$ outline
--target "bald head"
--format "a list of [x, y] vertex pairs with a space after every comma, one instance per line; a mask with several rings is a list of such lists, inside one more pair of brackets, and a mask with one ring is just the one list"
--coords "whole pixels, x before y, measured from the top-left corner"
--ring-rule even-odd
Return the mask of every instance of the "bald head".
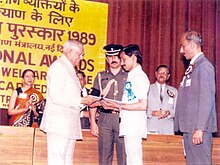
[[200, 35], [201, 34], [195, 31], [187, 31], [185, 32], [181, 35], [185, 37], [184, 38], [188, 41], [191, 41], [195, 43], [197, 46], [201, 47], [202, 45], [202, 36]]
[[180, 38], [180, 52], [187, 60], [191, 60], [194, 56], [200, 53], [201, 53], [202, 38], [200, 34], [198, 32], [194, 31], [187, 31], [183, 33], [182, 34]]

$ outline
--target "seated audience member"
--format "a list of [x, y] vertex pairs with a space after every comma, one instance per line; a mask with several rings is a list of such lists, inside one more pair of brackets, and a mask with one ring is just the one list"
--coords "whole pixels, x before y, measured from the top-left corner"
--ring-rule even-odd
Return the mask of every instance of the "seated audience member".
[[[89, 111], [88, 106], [86, 106], [82, 104], [81, 105], [81, 114], [80, 112], [81, 128], [84, 129], [90, 129], [89, 113]], [[79, 70], [77, 73], [78, 79], [79, 77], [80, 84], [82, 89], [81, 90], [81, 97], [84, 97], [88, 95], [89, 93], [89, 89], [85, 87], [86, 83], [86, 77], [85, 73]]]
[[9, 123], [10, 126], [33, 127], [39, 127], [44, 107], [45, 103], [43, 96], [40, 92], [33, 88], [34, 81], [35, 79], [35, 75], [34, 71], [30, 69], [26, 69], [22, 74], [22, 87], [18, 87], [18, 88], [14, 90], [11, 96], [8, 111], [8, 115], [10, 116]]
[[173, 87], [166, 84], [170, 77], [170, 70], [169, 66], [163, 65], [159, 65], [156, 69], [155, 73], [156, 81], [155, 83], [150, 85], [150, 87], [148, 95], [148, 108], [147, 112], [148, 130], [149, 133], [158, 134], [162, 134], [173, 135], [174, 133], [174, 117], [175, 109], [177, 94], [177, 89]]

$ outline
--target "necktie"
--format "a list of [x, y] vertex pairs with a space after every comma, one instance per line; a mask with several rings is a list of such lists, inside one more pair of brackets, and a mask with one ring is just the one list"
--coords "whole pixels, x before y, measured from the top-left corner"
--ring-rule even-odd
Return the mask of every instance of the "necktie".
[[163, 96], [162, 89], [162, 85], [160, 85], [160, 99], [162, 103], [163, 101]]

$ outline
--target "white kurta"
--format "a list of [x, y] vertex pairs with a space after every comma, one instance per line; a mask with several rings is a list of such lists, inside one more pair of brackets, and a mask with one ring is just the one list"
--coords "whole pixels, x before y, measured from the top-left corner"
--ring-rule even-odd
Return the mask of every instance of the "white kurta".
[[81, 139], [82, 137], [80, 121], [80, 104], [81, 100], [80, 91], [80, 85], [79, 80], [72, 65], [66, 57], [63, 55], [51, 65], [48, 71], [47, 82], [47, 90], [46, 105], [43, 116], [41, 125], [41, 129], [46, 132], [53, 133], [69, 138], [77, 139]]
[[[138, 99], [147, 99], [147, 95], [149, 88], [150, 83], [148, 78], [146, 74], [143, 71], [140, 65], [139, 65], [128, 73], [128, 77], [126, 82], [122, 99], [122, 102], [128, 104], [134, 103], [138, 102]], [[146, 111], [139, 111], [135, 110], [133, 111], [121, 110], [120, 115], [121, 119], [120, 128], [120, 136], [131, 135], [140, 136], [144, 138], [148, 137], [147, 136], [147, 118]]]

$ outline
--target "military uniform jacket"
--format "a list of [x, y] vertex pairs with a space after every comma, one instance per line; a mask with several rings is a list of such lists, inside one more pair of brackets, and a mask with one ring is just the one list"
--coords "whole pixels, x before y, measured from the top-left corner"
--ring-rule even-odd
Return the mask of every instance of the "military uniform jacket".
[[[125, 82], [126, 82], [128, 73], [122, 69], [121, 69], [118, 74], [114, 75], [109, 71], [111, 70], [102, 71], [104, 72], [99, 72], [95, 78], [93, 88], [91, 93], [92, 95], [94, 94], [94, 90], [96, 90], [99, 92], [94, 95], [99, 96], [100, 96], [100, 92], [106, 88], [108, 84], [109, 86], [110, 84], [110, 89], [106, 96], [104, 97], [108, 98], [121, 101], [122, 100], [122, 96]], [[118, 84], [113, 83], [109, 83], [109, 82], [114, 79], [117, 83]]]

